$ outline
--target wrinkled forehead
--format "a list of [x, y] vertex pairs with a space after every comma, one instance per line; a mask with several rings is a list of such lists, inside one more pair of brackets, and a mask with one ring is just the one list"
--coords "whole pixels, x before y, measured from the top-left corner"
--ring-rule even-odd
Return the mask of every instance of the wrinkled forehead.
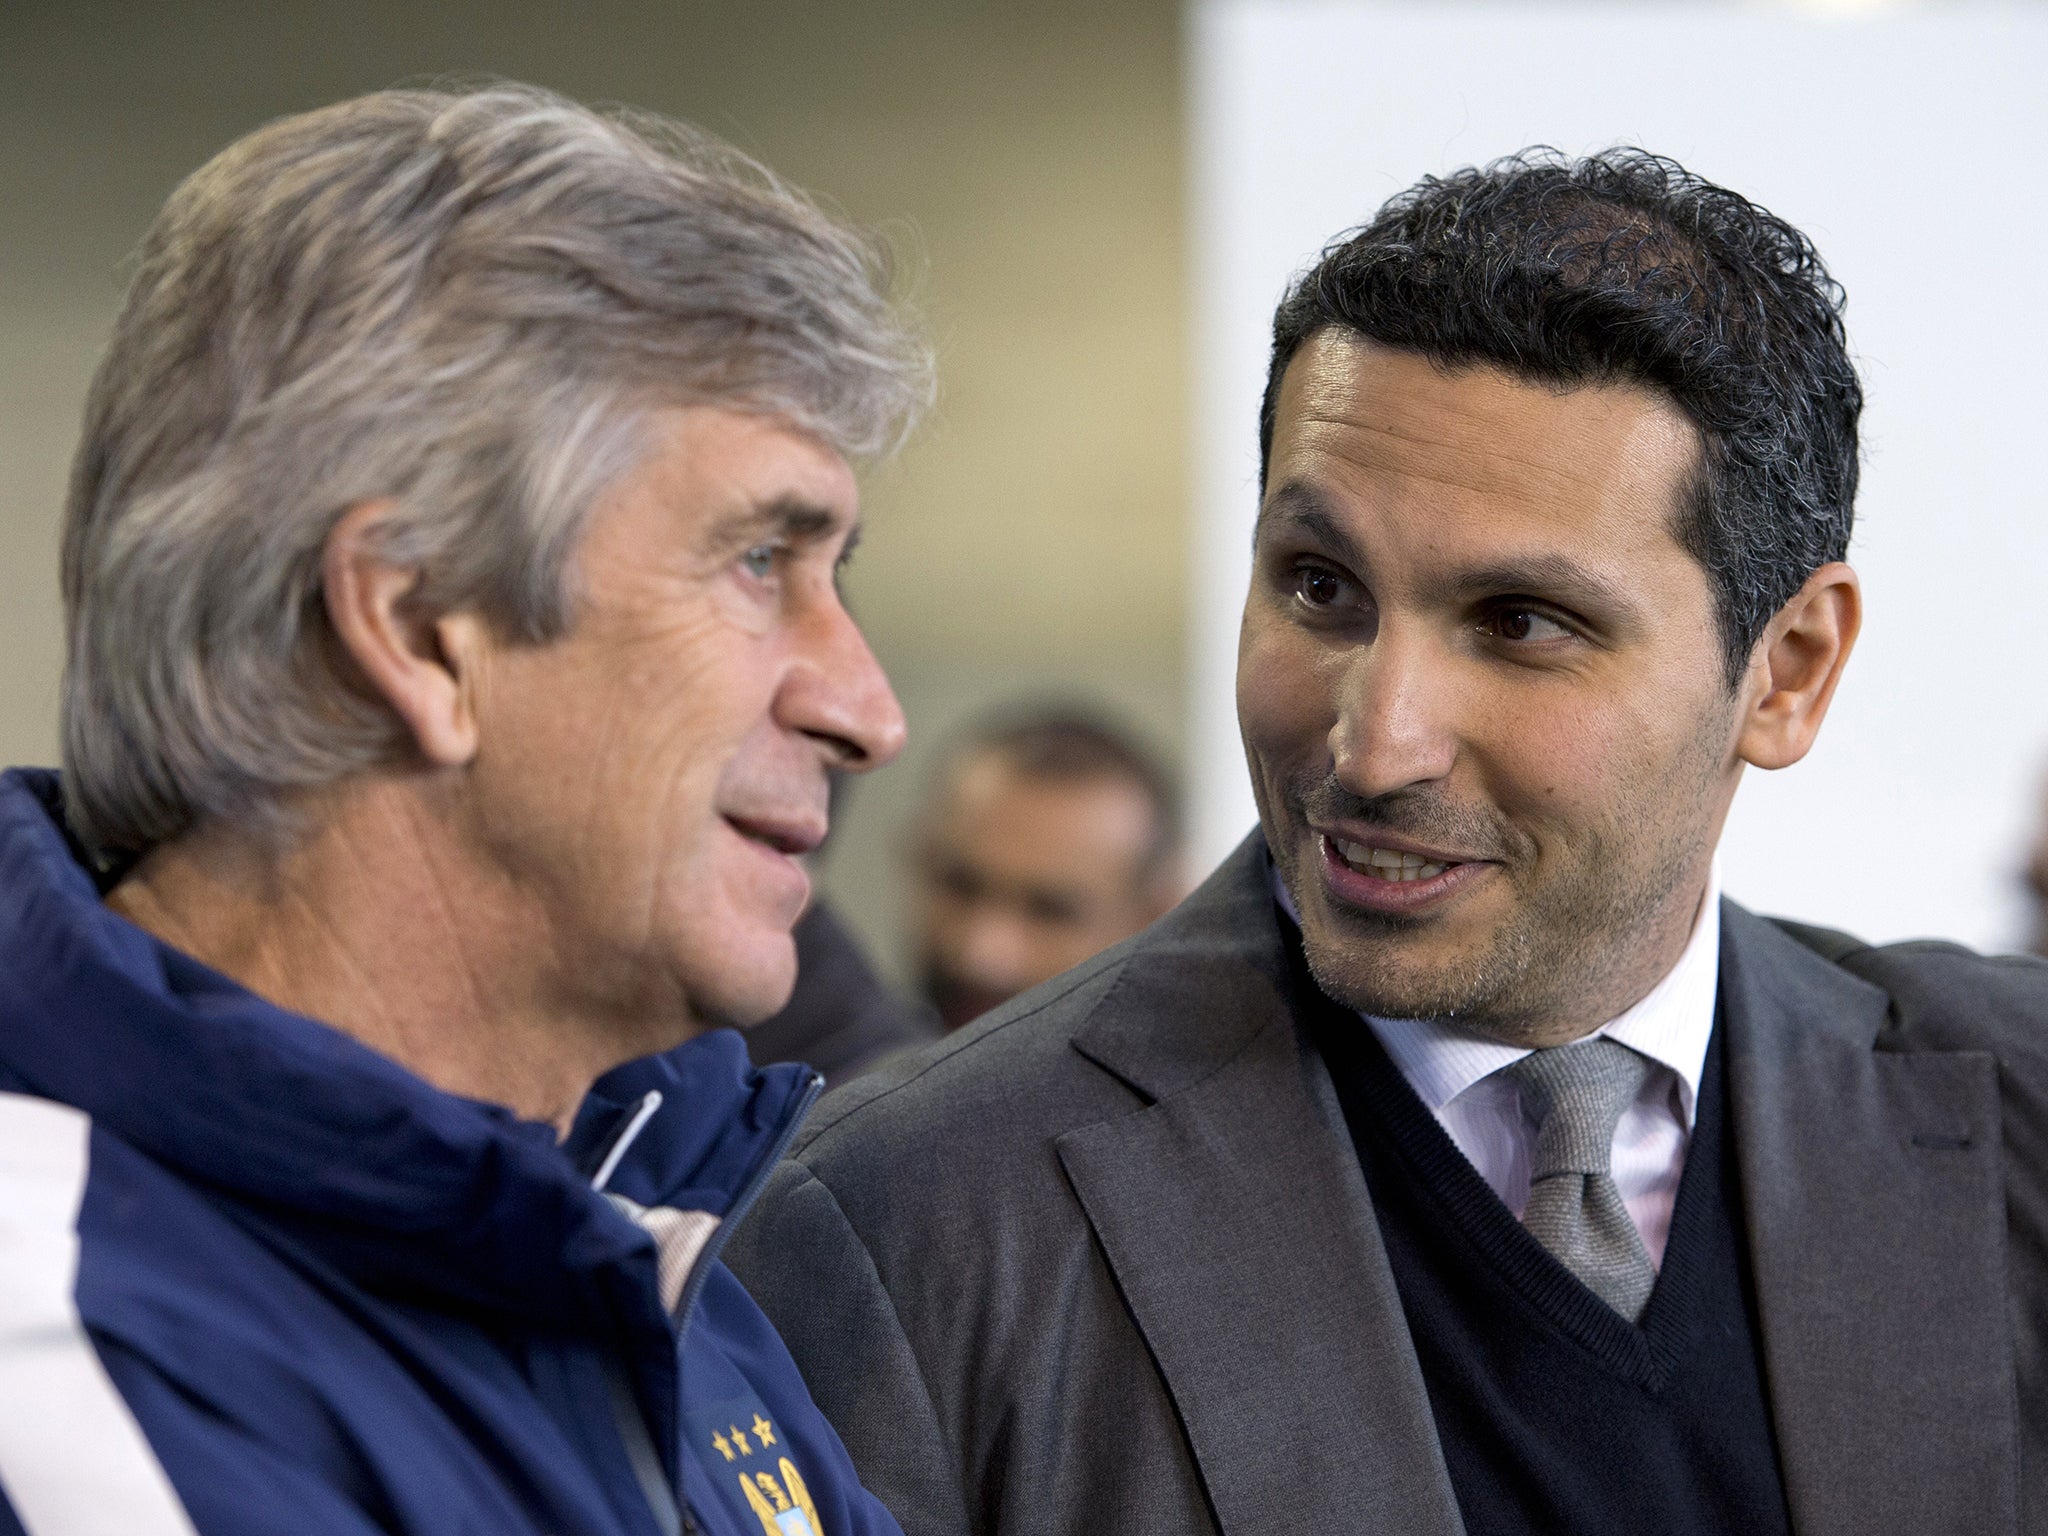
[[853, 468], [838, 448], [786, 417], [734, 403], [657, 404], [640, 412], [641, 464], [657, 484], [731, 505], [806, 504], [832, 510], [840, 519], [850, 518], [858, 505], [858, 483]]

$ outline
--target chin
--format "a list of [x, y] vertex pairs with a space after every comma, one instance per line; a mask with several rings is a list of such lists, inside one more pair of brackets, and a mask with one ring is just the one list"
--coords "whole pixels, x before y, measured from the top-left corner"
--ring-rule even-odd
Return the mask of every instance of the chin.
[[780, 1011], [789, 1002], [797, 980], [795, 943], [787, 927], [752, 928], [706, 948], [698, 947], [681, 968], [692, 1009], [709, 1027], [751, 1027]]
[[1399, 934], [1383, 932], [1368, 939], [1339, 929], [1336, 934], [1308, 932], [1303, 947], [1312, 974], [1322, 992], [1350, 1009], [1384, 1018], [1443, 1018], [1469, 1016], [1488, 990], [1485, 966], [1474, 966], [1470, 954], [1433, 963], [1425, 956], [1400, 953], [1411, 946]]

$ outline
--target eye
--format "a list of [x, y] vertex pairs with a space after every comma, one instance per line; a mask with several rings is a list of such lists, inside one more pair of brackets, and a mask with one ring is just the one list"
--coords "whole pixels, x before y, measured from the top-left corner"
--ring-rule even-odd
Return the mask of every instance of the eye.
[[1495, 609], [1480, 624], [1480, 629], [1489, 636], [1517, 643], [1536, 643], [1571, 638], [1574, 632], [1565, 624], [1536, 608], [1525, 605], [1509, 605]]
[[1349, 584], [1344, 578], [1322, 566], [1309, 565], [1299, 568], [1295, 574], [1294, 593], [1303, 602], [1312, 608], [1322, 609], [1332, 607], [1344, 598]]
[[749, 549], [740, 557], [742, 566], [757, 579], [766, 580], [774, 575], [782, 553], [780, 546], [773, 544], [762, 544]]
[[1026, 893], [1023, 904], [1027, 915], [1035, 922], [1046, 925], [1068, 926], [1079, 922], [1082, 916], [1081, 903], [1067, 894], [1049, 891], [1032, 891]]

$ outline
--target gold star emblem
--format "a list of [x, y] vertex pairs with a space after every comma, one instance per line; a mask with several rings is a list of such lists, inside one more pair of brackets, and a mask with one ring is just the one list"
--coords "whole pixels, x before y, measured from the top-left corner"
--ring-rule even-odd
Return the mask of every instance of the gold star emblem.
[[741, 1456], [751, 1456], [752, 1451], [745, 1435], [737, 1426], [729, 1426], [728, 1433]]
[[764, 1448], [777, 1444], [771, 1423], [757, 1413], [751, 1427], [760, 1446]]
[[735, 1459], [734, 1451], [731, 1445], [724, 1436], [714, 1432], [713, 1443], [714, 1448], [722, 1454], [729, 1463]]

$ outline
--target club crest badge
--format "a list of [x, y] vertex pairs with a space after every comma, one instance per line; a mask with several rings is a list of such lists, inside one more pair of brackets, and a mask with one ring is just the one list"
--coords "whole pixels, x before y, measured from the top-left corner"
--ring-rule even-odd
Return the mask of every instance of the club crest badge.
[[721, 1493], [735, 1501], [734, 1514], [756, 1518], [764, 1536], [828, 1536], [807, 1486], [776, 1424], [752, 1395], [690, 1412], [686, 1417], [693, 1450]]

